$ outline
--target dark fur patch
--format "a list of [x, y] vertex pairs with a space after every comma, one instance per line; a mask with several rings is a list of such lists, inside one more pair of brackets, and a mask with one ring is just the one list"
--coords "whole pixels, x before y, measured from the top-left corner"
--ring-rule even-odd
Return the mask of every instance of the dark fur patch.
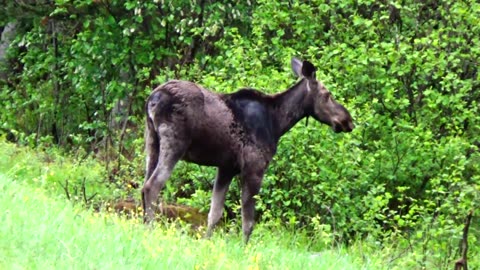
[[249, 88], [245, 88], [241, 89], [236, 92], [230, 94], [226, 94], [227, 99], [240, 99], [259, 100], [266, 101], [272, 98], [270, 97], [272, 96], [267, 95], [262, 92], [255, 89]]
[[250, 138], [255, 141], [259, 141], [269, 147], [275, 147], [276, 143], [276, 138], [274, 130], [274, 117], [272, 117], [272, 112], [271, 108], [272, 102], [272, 97], [253, 89], [242, 89], [237, 92], [223, 96], [227, 105], [233, 113], [236, 122], [241, 124]]

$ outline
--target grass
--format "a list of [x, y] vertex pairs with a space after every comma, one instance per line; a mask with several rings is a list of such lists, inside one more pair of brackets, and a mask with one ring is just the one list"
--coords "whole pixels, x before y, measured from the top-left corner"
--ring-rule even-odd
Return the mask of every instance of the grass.
[[[101, 167], [93, 161], [88, 159], [81, 162], [65, 158], [61, 154], [40, 152], [6, 143], [0, 142], [0, 255], [0, 269], [255, 269], [373, 269], [357, 259], [350, 257], [345, 250], [327, 250], [320, 253], [309, 251], [306, 236], [292, 234], [280, 229], [275, 230], [260, 225], [255, 229], [255, 236], [248, 245], [244, 245], [238, 231], [231, 233], [217, 232], [211, 240], [202, 239], [201, 233], [187, 233], [188, 229], [178, 223], [158, 224], [154, 227], [147, 227], [141, 223], [139, 219], [127, 219], [108, 212], [98, 212], [87, 210], [80, 204], [67, 200], [61, 184], [67, 179], [74, 183], [86, 178], [88, 183], [95, 183], [102, 173]], [[101, 187], [96, 187], [97, 192], [102, 192]]]
[[[119, 197], [125, 194], [114, 194], [122, 191], [108, 186], [103, 179], [105, 179], [105, 168], [100, 163], [93, 158], [89, 157], [85, 158], [72, 158], [65, 155], [56, 148], [35, 151], [27, 147], [21, 147], [4, 141], [0, 137], [0, 173], [4, 174], [12, 180], [17, 180], [30, 186], [35, 187], [40, 187], [49, 194], [54, 196], [61, 195], [67, 198], [67, 193], [64, 188], [67, 188], [71, 200], [82, 202], [86, 196], [88, 198], [93, 197], [92, 203], [97, 199], [101, 200], [108, 198]], [[85, 197], [83, 193], [83, 187], [85, 187], [85, 193]]]
[[7, 269], [363, 269], [373, 269], [369, 265], [359, 265], [342, 250], [332, 250], [317, 254], [308, 251], [304, 248], [299, 247], [291, 235], [269, 235], [259, 232], [262, 236], [245, 246], [238, 234], [224, 234], [220, 232], [210, 240], [186, 233], [175, 224], [147, 228], [136, 219], [125, 219], [112, 214], [87, 211], [62, 199], [51, 198], [42, 188], [35, 188], [0, 174], [0, 218], [2, 222], [0, 228], [0, 269]]

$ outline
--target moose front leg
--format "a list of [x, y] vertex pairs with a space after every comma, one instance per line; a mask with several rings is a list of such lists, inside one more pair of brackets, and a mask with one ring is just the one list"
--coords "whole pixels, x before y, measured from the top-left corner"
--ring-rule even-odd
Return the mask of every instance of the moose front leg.
[[211, 237], [214, 228], [219, 221], [223, 213], [225, 200], [228, 189], [233, 177], [235, 173], [231, 170], [219, 167], [217, 173], [212, 194], [211, 205], [210, 210], [208, 216], [208, 227], [206, 235], [207, 238]]
[[252, 170], [242, 174], [241, 178], [242, 182], [242, 227], [244, 238], [245, 243], [248, 243], [251, 234], [253, 230], [254, 225], [255, 205], [255, 196], [259, 193], [261, 186], [264, 172], [264, 168]]

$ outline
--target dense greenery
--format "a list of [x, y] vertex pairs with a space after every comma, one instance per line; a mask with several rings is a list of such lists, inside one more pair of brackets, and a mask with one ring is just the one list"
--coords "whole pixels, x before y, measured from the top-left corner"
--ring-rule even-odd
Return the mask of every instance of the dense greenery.
[[[389, 1], [262, 1], [94, 1], [58, 1], [48, 4], [33, 1], [29, 4], [9, 1], [2, 6], [0, 24], [16, 23], [16, 35], [9, 47], [5, 71], [8, 75], [0, 87], [0, 130], [11, 140], [34, 147], [56, 145], [77, 155], [94, 155], [104, 163], [106, 185], [126, 188], [128, 182], [143, 182], [143, 108], [145, 99], [152, 88], [168, 79], [177, 78], [193, 80], [219, 92], [231, 92], [243, 86], [254, 87], [270, 93], [283, 90], [295, 82], [287, 63], [294, 54], [310, 60], [320, 67], [318, 75], [335, 95], [352, 113], [357, 127], [352, 134], [337, 135], [318, 123], [300, 124], [284, 137], [268, 172], [260, 195], [259, 212], [262, 220], [283, 222], [294, 228], [305, 227], [313, 234], [321, 234], [334, 243], [352, 241], [356, 238], [369, 236], [379, 240], [390, 239], [424, 247], [416, 260], [422, 266], [430, 255], [443, 259], [442, 268], [458, 257], [458, 244], [466, 213], [480, 204], [480, 103], [480, 85], [478, 69], [480, 57], [480, 4], [476, 1]], [[207, 209], [213, 170], [180, 163], [165, 193], [167, 199]], [[238, 188], [234, 182], [227, 205], [230, 212], [238, 214]], [[479, 218], [473, 218], [469, 242], [480, 245]]]

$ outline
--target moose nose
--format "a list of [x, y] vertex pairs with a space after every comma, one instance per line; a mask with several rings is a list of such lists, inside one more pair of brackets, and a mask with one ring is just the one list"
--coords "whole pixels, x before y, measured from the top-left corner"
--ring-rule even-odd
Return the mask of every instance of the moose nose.
[[335, 121], [332, 123], [332, 127], [335, 133], [338, 133], [343, 131], [344, 129], [341, 124], [340, 122]]
[[352, 121], [348, 121], [347, 123], [344, 123], [343, 128], [344, 130], [342, 131], [347, 132], [351, 132], [354, 128], [355, 127]]
[[347, 121], [349, 122], [343, 123], [342, 128], [343, 126], [343, 131], [346, 132], [350, 132], [354, 129], [354, 125], [352, 121]]
[[352, 121], [349, 121], [348, 124], [348, 130], [349, 128], [348, 132], [351, 132], [355, 127], [355, 126]]
[[354, 129], [354, 125], [353, 122], [349, 121], [346, 121], [342, 123], [337, 121], [333, 121], [333, 123], [332, 127], [335, 133], [344, 132], [350, 132]]

